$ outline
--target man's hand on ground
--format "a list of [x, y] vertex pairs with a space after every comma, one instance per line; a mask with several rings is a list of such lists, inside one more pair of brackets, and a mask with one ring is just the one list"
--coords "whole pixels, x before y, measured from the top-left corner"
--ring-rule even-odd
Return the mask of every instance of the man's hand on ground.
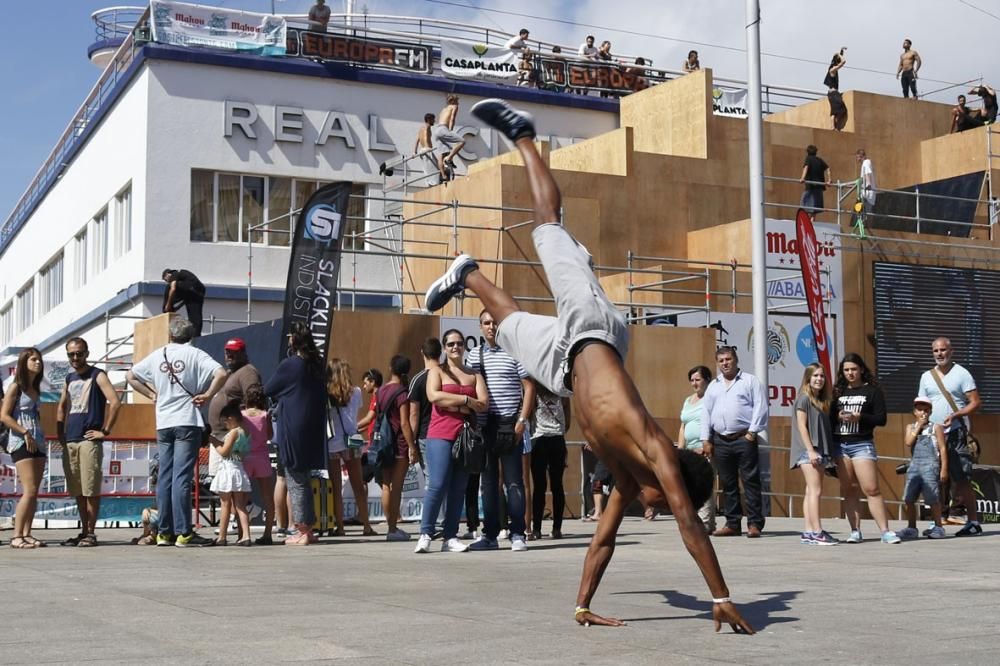
[[606, 618], [595, 614], [589, 611], [585, 611], [576, 614], [575, 619], [578, 624], [586, 626], [592, 625], [609, 626], [626, 626], [626, 623], [622, 620], [614, 618]]
[[735, 633], [742, 633], [753, 634], [756, 632], [740, 614], [734, 605], [730, 602], [726, 602], [719, 604], [713, 604], [712, 612], [715, 625], [715, 631], [719, 632], [723, 622], [728, 623]]

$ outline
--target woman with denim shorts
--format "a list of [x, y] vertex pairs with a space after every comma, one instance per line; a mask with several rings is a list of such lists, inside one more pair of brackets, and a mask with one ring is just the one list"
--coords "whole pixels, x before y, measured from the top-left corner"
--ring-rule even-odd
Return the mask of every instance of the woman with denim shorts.
[[840, 542], [822, 528], [820, 517], [820, 500], [824, 471], [832, 462], [833, 437], [829, 417], [829, 411], [832, 400], [832, 392], [823, 366], [817, 362], [806, 367], [795, 405], [795, 417], [792, 423], [790, 460], [792, 469], [798, 468], [802, 472], [806, 486], [803, 507], [805, 530], [801, 535], [801, 543], [809, 545], [836, 545]]
[[860, 491], [866, 495], [870, 512], [882, 534], [881, 542], [891, 544], [900, 543], [900, 538], [889, 529], [886, 508], [879, 488], [876, 451], [873, 439], [874, 428], [886, 424], [886, 411], [884, 397], [880, 388], [875, 384], [870, 370], [859, 354], [847, 353], [840, 363], [830, 417], [833, 428], [838, 472], [847, 516], [852, 531], [846, 543], [859, 543], [863, 540], [860, 528]]

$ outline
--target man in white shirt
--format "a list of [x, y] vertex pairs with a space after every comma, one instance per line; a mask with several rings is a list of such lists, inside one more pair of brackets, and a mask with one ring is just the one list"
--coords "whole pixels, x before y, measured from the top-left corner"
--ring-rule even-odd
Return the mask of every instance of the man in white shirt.
[[527, 42], [529, 35], [529, 30], [526, 28], [522, 28], [517, 36], [513, 37], [506, 42], [505, 47], [511, 50], [518, 51], [522, 51], [529, 47], [528, 46]]
[[[932, 351], [935, 361], [935, 367], [923, 373], [920, 380], [918, 396], [930, 399], [932, 405], [931, 422], [942, 426], [946, 434], [949, 476], [954, 492], [966, 507], [968, 518], [966, 525], [957, 532], [955, 536], [969, 536], [982, 534], [978, 519], [976, 499], [971, 485], [972, 459], [967, 446], [966, 436], [969, 429], [969, 416], [978, 410], [981, 403], [975, 381], [967, 369], [952, 361], [953, 350], [949, 339], [941, 336], [932, 342]], [[947, 397], [941, 390], [938, 379], [947, 392]], [[953, 410], [952, 401], [958, 409]]]
[[212, 541], [193, 532], [191, 495], [195, 462], [201, 445], [205, 422], [198, 408], [222, 389], [227, 379], [226, 369], [205, 352], [189, 345], [194, 335], [194, 327], [188, 320], [177, 318], [170, 323], [170, 343], [156, 350], [136, 364], [127, 374], [127, 381], [136, 391], [155, 403], [159, 468], [157, 488], [157, 503], [160, 519], [156, 545], [185, 547], [213, 545]]
[[856, 158], [860, 166], [860, 170], [859, 195], [864, 204], [864, 214], [867, 215], [871, 213], [874, 207], [876, 199], [876, 181], [871, 159], [867, 157], [864, 149], [858, 149], [856, 152]]
[[595, 41], [595, 37], [592, 35], [587, 35], [585, 42], [579, 46], [578, 54], [582, 57], [592, 60], [596, 60], [598, 51], [597, 47], [594, 45]]

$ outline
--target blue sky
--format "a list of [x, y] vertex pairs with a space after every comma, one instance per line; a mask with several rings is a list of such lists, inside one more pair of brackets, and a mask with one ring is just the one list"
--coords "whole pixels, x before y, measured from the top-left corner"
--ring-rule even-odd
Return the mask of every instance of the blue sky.
[[[1000, 24], [1000, 3], [990, 0], [910, 0], [906, 3], [872, 0], [840, 0], [836, 3], [807, 0], [761, 0], [763, 67], [763, 82], [819, 90], [829, 56], [841, 46], [848, 45], [848, 65], [841, 75], [841, 90], [859, 89], [896, 95], [900, 90], [893, 76], [903, 37], [909, 37], [924, 59], [921, 87], [935, 101], [952, 101], [959, 90], [950, 85], [982, 77], [994, 86], [1000, 83], [1000, 61], [993, 47]], [[570, 45], [579, 43], [588, 32], [613, 41], [613, 52], [645, 55], [664, 67], [677, 69], [689, 48], [699, 49], [703, 66], [714, 68], [716, 77], [745, 80], [744, 2], [735, 0], [393, 0], [356, 0], [356, 11], [440, 17], [497, 30], [514, 31], [523, 26], [531, 28], [533, 37]], [[5, 25], [20, 27], [5, 32], [5, 56], [0, 74], [5, 103], [0, 106], [0, 213], [5, 219], [98, 77], [100, 71], [88, 61], [86, 51], [95, 35], [91, 12], [114, 3], [109, 0], [50, 0], [40, 3], [19, 0], [4, 3]], [[252, 11], [269, 11], [271, 0], [201, 0], [200, 4], [236, 7]], [[306, 13], [312, 0], [275, 0], [278, 13]], [[343, 0], [328, 0], [333, 12], [343, 11]]]

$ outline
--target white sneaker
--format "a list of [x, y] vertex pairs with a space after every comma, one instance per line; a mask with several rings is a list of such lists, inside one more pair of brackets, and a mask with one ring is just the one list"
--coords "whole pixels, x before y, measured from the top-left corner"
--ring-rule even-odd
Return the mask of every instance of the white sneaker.
[[418, 542], [415, 548], [414, 553], [425, 553], [429, 552], [432, 539], [429, 535], [425, 534], [421, 534], [419, 537]]
[[409, 534], [398, 528], [391, 532], [386, 535], [386, 541], [390, 541], [394, 542], [399, 541], [406, 541], [410, 540], [411, 536]]
[[464, 552], [468, 551], [469, 547], [468, 545], [463, 543], [457, 538], [452, 538], [442, 542], [441, 552]]
[[529, 549], [528, 548], [524, 535], [516, 534], [511, 536], [511, 550], [517, 552], [525, 551]]
[[497, 540], [510, 540], [510, 531], [506, 529], [503, 529], [498, 533]]

